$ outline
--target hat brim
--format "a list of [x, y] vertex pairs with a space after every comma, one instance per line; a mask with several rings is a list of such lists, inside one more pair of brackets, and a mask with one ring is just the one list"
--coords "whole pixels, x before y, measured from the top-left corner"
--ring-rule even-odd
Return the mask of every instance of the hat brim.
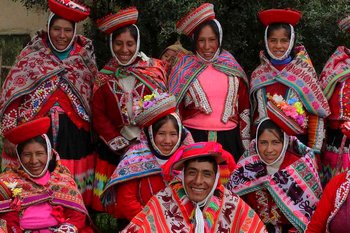
[[48, 5], [50, 10], [55, 14], [67, 20], [74, 22], [79, 22], [87, 18], [90, 14], [90, 10], [88, 7], [78, 4], [83, 8], [87, 10], [85, 11], [83, 11], [76, 9], [71, 8], [60, 3], [55, 0], [49, 0]]
[[184, 168], [184, 164], [186, 161], [195, 159], [203, 157], [214, 157], [218, 165], [225, 162], [226, 160], [222, 158], [221, 153], [219, 152], [211, 152], [204, 154], [200, 154], [192, 155], [191, 157], [187, 157], [180, 160], [176, 162], [172, 165], [172, 170], [176, 170], [180, 171]]
[[300, 20], [302, 15], [300, 11], [289, 9], [270, 9], [268, 10], [261, 11], [258, 13], [258, 17], [261, 22], [265, 27], [271, 24], [276, 23], [285, 23], [290, 24], [294, 27]]
[[4, 137], [9, 141], [12, 143], [17, 145], [37, 136], [47, 133], [48, 130], [50, 126], [50, 118], [48, 117], [44, 117], [42, 118], [36, 119], [18, 126], [15, 128], [4, 133]]

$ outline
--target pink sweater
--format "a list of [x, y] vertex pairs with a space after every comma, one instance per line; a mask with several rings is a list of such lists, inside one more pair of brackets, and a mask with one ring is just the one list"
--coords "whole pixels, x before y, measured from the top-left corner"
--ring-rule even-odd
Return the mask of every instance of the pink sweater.
[[226, 124], [221, 121], [224, 110], [225, 102], [228, 90], [228, 77], [223, 73], [214, 69], [211, 64], [199, 75], [198, 79], [208, 99], [210, 105], [213, 111], [208, 115], [204, 113], [200, 112], [192, 117], [183, 121], [183, 124], [187, 127], [202, 130], [210, 130], [217, 131], [230, 130], [236, 128], [237, 124], [229, 120]]

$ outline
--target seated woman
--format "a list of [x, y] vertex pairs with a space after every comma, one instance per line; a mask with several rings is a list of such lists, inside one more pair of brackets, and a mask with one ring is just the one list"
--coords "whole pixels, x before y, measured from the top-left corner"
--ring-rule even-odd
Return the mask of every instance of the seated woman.
[[192, 135], [183, 127], [179, 118], [175, 111], [176, 101], [174, 96], [170, 96], [166, 93], [159, 94], [156, 90], [152, 95], [146, 95], [141, 102], [134, 103], [134, 108], [137, 114], [135, 118], [136, 123], [145, 126], [140, 144], [132, 145], [126, 153], [107, 183], [101, 197], [103, 203], [107, 205], [107, 209], [112, 210], [115, 217], [127, 219], [129, 221], [138, 213], [153, 195], [157, 193], [165, 187], [164, 179], [161, 174], [161, 167], [179, 147], [181, 145], [193, 143]]
[[[292, 121], [284, 115], [281, 120], [273, 117], [277, 115], [269, 114], [273, 120], [266, 118], [261, 121], [258, 126], [255, 139], [251, 142], [249, 150], [246, 151], [238, 163], [237, 168], [232, 175], [228, 184], [228, 188], [239, 195], [257, 212], [261, 219], [265, 224], [268, 232], [288, 232], [291, 230], [304, 231], [309, 221], [319, 199], [322, 193], [321, 185], [316, 168], [316, 163], [315, 156], [312, 150], [304, 145], [295, 136], [289, 136], [281, 130], [290, 132], [294, 130], [291, 126]], [[268, 103], [268, 114], [270, 108]]]
[[88, 222], [89, 218], [81, 195], [78, 190], [77, 186], [67, 168], [60, 164], [59, 157], [57, 153], [52, 148], [49, 140], [46, 134], [50, 126], [50, 118], [44, 117], [23, 124], [11, 130], [4, 134], [5, 138], [16, 145], [16, 152], [20, 166], [11, 168], [0, 175], [0, 219], [4, 220], [7, 228], [7, 232], [38, 232], [42, 233], [55, 232], [94, 232]]

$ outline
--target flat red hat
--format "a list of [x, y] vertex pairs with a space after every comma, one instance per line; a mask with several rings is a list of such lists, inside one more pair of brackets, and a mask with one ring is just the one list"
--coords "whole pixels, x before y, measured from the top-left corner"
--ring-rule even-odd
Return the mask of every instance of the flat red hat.
[[90, 12], [90, 9], [86, 6], [75, 2], [70, 0], [48, 0], [48, 5], [50, 10], [55, 14], [67, 20], [75, 22], [79, 22], [85, 19], [89, 16]]
[[291, 9], [270, 9], [262, 11], [258, 12], [258, 17], [261, 22], [265, 27], [271, 24], [276, 23], [285, 23], [290, 24], [294, 27], [300, 20], [302, 15], [300, 11], [295, 10]]
[[178, 33], [183, 34], [189, 36], [191, 36], [197, 27], [204, 22], [214, 19], [215, 19], [214, 5], [210, 3], [204, 3], [199, 7], [191, 11], [180, 20], [176, 23], [176, 28], [178, 32]]
[[30, 139], [43, 134], [47, 133], [48, 130], [50, 126], [50, 118], [48, 117], [44, 117], [42, 118], [36, 119], [20, 125], [4, 133], [4, 137], [12, 143], [17, 145]]
[[136, 23], [138, 19], [138, 11], [136, 7], [132, 7], [125, 9], [121, 10], [114, 14], [110, 14], [96, 21], [98, 28], [103, 32], [107, 34], [110, 34], [119, 28], [121, 28], [125, 26], [131, 25]]

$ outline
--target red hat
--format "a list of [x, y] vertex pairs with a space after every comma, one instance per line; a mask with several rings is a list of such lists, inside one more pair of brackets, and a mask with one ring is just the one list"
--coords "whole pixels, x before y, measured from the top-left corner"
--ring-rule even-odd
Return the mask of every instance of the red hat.
[[270, 100], [267, 104], [267, 113], [269, 118], [276, 124], [286, 133], [291, 136], [295, 135], [302, 134], [305, 132], [305, 128], [300, 125], [296, 120], [289, 116], [287, 116], [285, 112], [279, 107], [274, 103]]
[[258, 12], [258, 17], [261, 22], [264, 26], [267, 26], [274, 23], [285, 23], [290, 24], [294, 27], [300, 20], [302, 15], [300, 11], [295, 10], [291, 9], [270, 9], [262, 11]]
[[134, 111], [136, 116], [134, 120], [137, 125], [142, 126], [148, 127], [154, 123], [159, 119], [176, 111], [176, 97], [165, 92], [159, 94], [156, 89], [151, 95], [147, 95], [143, 97], [143, 99], [138, 102], [135, 102], [133, 107], [135, 111]]
[[338, 22], [338, 27], [339, 27], [341, 31], [346, 32], [350, 32], [350, 16], [348, 16], [342, 19]]
[[43, 134], [47, 133], [48, 130], [50, 126], [50, 118], [48, 117], [44, 117], [42, 118], [36, 119], [20, 125], [4, 133], [4, 137], [12, 143], [17, 145], [30, 139]]
[[97, 20], [97, 25], [99, 29], [100, 30], [107, 34], [111, 33], [119, 28], [126, 26], [131, 25], [136, 23], [138, 19], [138, 11], [136, 7], [132, 7], [125, 9], [121, 10], [114, 14], [110, 14], [102, 18]]
[[90, 9], [86, 6], [75, 2], [70, 0], [48, 0], [48, 5], [51, 11], [55, 14], [67, 20], [75, 22], [79, 22], [85, 19], [89, 16], [90, 12]]
[[228, 169], [232, 172], [235, 168], [236, 164], [231, 154], [222, 148], [222, 145], [216, 142], [199, 142], [188, 145], [180, 147], [168, 161], [162, 166], [163, 174], [167, 177], [172, 177], [173, 170], [182, 171], [185, 161], [201, 157], [211, 156], [215, 158], [218, 164], [222, 164], [224, 161], [228, 165]]
[[183, 35], [191, 36], [197, 27], [204, 22], [214, 19], [215, 19], [214, 5], [209, 3], [204, 3], [199, 7], [191, 11], [180, 20], [176, 23], [176, 26], [178, 33], [185, 34]]

